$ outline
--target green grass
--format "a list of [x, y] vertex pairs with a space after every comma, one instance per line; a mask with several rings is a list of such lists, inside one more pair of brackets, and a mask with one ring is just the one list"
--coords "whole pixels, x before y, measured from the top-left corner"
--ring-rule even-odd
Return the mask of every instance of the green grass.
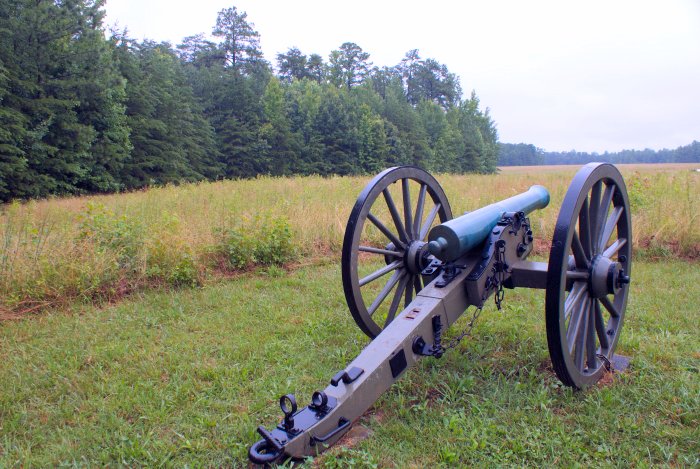
[[[69, 465], [112, 466], [247, 466], [246, 448], [257, 439], [256, 425], [273, 425], [279, 417], [278, 396], [294, 391], [301, 405], [307, 404], [313, 390], [320, 389], [368, 343], [348, 314], [342, 293], [339, 268], [334, 260], [288, 272], [275, 267], [194, 289], [140, 293], [119, 304], [103, 308], [82, 306], [29, 320], [0, 323], [0, 468]], [[316, 464], [333, 467], [361, 466], [397, 467], [526, 465], [597, 466], [698, 466], [700, 451], [700, 310], [700, 269], [696, 262], [635, 263], [630, 305], [618, 351], [632, 357], [631, 369], [608, 384], [578, 394], [560, 386], [550, 369], [546, 343], [542, 291], [506, 291], [506, 309], [498, 311], [491, 305], [484, 311], [472, 337], [439, 360], [425, 359], [375, 404], [359, 423], [371, 429], [371, 436], [352, 448], [335, 448], [316, 459]]]

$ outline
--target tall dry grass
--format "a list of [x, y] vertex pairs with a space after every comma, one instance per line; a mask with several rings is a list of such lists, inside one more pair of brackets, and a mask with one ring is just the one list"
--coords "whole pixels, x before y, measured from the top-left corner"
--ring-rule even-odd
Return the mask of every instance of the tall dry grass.
[[[222, 234], [232, 229], [250, 232], [254, 238], [263, 220], [283, 220], [290, 228], [296, 253], [303, 258], [338, 255], [349, 212], [369, 177], [301, 177], [279, 178], [261, 177], [256, 179], [170, 186], [123, 194], [54, 199], [4, 205], [0, 209], [0, 311], [6, 316], [78, 299], [101, 301], [116, 298], [134, 289], [157, 284], [196, 284], [219, 271], [221, 265], [216, 256]], [[630, 196], [633, 219], [633, 243], [639, 256], [697, 258], [700, 251], [700, 230], [697, 213], [700, 199], [700, 175], [688, 166], [631, 165], [622, 167]], [[550, 207], [531, 216], [540, 254], [546, 254], [560, 203], [578, 167], [510, 169], [495, 175], [437, 175], [456, 215], [526, 190], [531, 184], [542, 184], [551, 191]]]

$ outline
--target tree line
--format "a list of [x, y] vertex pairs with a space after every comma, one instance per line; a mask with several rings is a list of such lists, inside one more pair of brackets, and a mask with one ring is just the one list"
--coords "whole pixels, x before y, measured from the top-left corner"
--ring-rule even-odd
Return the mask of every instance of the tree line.
[[671, 149], [654, 150], [650, 149], [638, 150], [624, 150], [617, 152], [591, 153], [572, 150], [567, 152], [548, 152], [531, 144], [519, 143], [521, 144], [500, 143], [498, 165], [503, 166], [554, 165], [573, 164], [584, 164], [595, 161], [603, 161], [616, 164], [633, 163], [675, 163], [700, 162], [700, 142], [694, 140], [691, 144]]
[[325, 58], [293, 48], [277, 55], [275, 67], [263, 58], [259, 35], [245, 13], [232, 6], [219, 12], [211, 36], [200, 34], [184, 38], [179, 45], [131, 39], [126, 31], [112, 31], [107, 35], [103, 26], [105, 0], [0, 0], [0, 201], [60, 194], [77, 194], [129, 190], [157, 184], [226, 178], [248, 178], [261, 174], [280, 175], [303, 174], [338, 175], [372, 173], [392, 164], [414, 164], [436, 172], [495, 172], [498, 156], [498, 137], [495, 124], [474, 93], [464, 99], [458, 77], [434, 59], [421, 57], [418, 50], [410, 50], [399, 64], [391, 67], [373, 65], [369, 54], [356, 44], [347, 41]]

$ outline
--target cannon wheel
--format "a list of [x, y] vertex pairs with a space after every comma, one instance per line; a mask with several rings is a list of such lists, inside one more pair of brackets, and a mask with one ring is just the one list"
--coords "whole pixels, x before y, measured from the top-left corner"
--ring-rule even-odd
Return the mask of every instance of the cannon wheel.
[[622, 176], [613, 165], [601, 163], [590, 163], [582, 168], [575, 176], [566, 194], [555, 226], [548, 267], [546, 295], [546, 326], [549, 352], [555, 372], [565, 385], [583, 389], [601, 379], [613, 355], [623, 324], [629, 289], [629, 277], [631, 272], [632, 232], [628, 197]]
[[[446, 195], [436, 180], [424, 170], [409, 166], [389, 168], [377, 175], [361, 192], [352, 210], [347, 224], [343, 243], [341, 269], [346, 301], [354, 319], [362, 331], [371, 338], [376, 337], [394, 318], [403, 299], [404, 307], [411, 302], [415, 293], [419, 292], [423, 285], [420, 271], [433, 259], [423, 247], [429, 230], [438, 218], [440, 223], [453, 218]], [[374, 231], [374, 241], [369, 239], [370, 231]], [[361, 272], [367, 265], [371, 266], [369, 272]], [[385, 264], [377, 268], [377, 261]]]

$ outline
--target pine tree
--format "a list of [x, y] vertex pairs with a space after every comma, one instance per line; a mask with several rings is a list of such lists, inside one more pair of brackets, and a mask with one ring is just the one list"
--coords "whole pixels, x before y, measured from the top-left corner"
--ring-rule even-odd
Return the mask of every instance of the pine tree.
[[90, 191], [106, 191], [120, 188], [113, 174], [129, 152], [128, 130], [123, 115], [123, 83], [111, 61], [111, 50], [101, 30], [103, 1], [69, 0], [58, 2], [47, 0], [8, 0], [1, 4], [0, 25], [1, 43], [0, 54], [5, 84], [2, 118], [14, 129], [11, 138], [2, 137], [7, 153], [3, 160], [22, 158], [22, 162], [11, 164], [15, 168], [22, 167], [19, 183], [15, 180], [12, 195], [21, 197]]
[[122, 177], [127, 187], [141, 187], [146, 185], [182, 181], [189, 181], [218, 177], [223, 170], [218, 163], [213, 130], [201, 115], [201, 110], [187, 84], [181, 64], [168, 44], [158, 44], [147, 41], [139, 44], [122, 37], [119, 41], [119, 59], [122, 72], [128, 81], [127, 92], [127, 113], [133, 147], [131, 155], [122, 172]]
[[279, 77], [285, 81], [290, 82], [295, 79], [300, 80], [309, 76], [307, 65], [308, 61], [306, 55], [302, 54], [298, 48], [291, 48], [285, 53], [277, 54], [278, 72]]
[[264, 62], [262, 50], [260, 48], [260, 35], [254, 28], [254, 24], [247, 22], [247, 12], [239, 12], [235, 6], [219, 11], [217, 18], [216, 25], [212, 32], [214, 36], [222, 38], [221, 48], [224, 52], [227, 62], [232, 68], [249, 74], [255, 67], [258, 62]]
[[364, 52], [361, 47], [354, 43], [346, 42], [341, 45], [339, 50], [332, 51], [329, 57], [329, 78], [332, 83], [339, 87], [345, 87], [348, 91], [354, 86], [361, 84], [369, 74], [370, 69], [372, 64], [369, 61], [369, 53]]
[[267, 149], [265, 157], [269, 164], [267, 172], [274, 175], [290, 175], [296, 166], [294, 161], [299, 153], [299, 146], [298, 141], [290, 130], [290, 124], [285, 111], [285, 105], [284, 94], [279, 80], [273, 78], [268, 83], [265, 93], [262, 98], [264, 113], [264, 122], [260, 130], [260, 137]]

